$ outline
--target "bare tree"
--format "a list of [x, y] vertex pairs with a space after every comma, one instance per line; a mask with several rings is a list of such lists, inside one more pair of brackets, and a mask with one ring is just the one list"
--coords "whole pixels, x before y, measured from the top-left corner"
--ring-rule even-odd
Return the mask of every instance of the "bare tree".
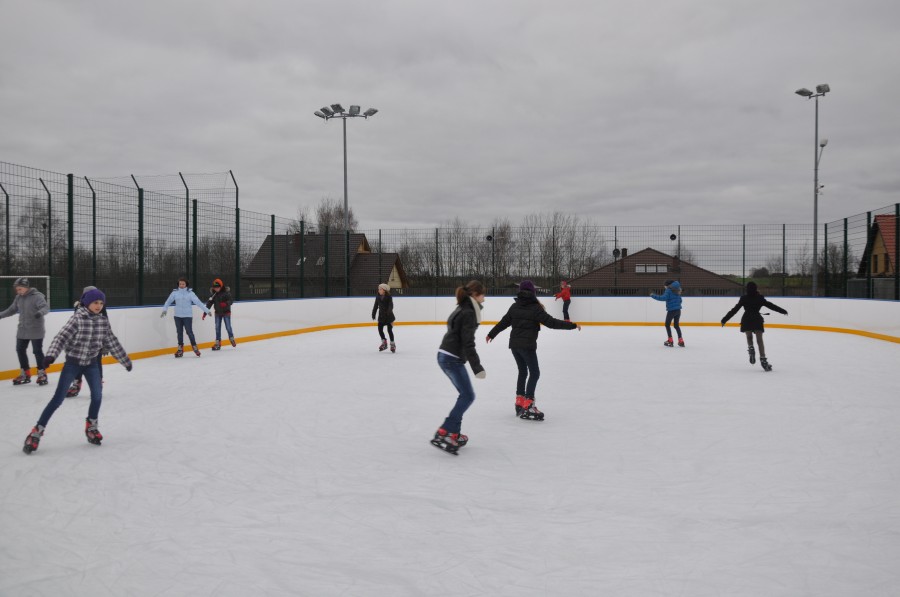
[[[332, 232], [344, 231], [344, 211], [343, 202], [337, 199], [324, 197], [316, 209], [315, 214], [318, 230], [322, 231], [327, 227]], [[354, 216], [352, 206], [348, 211], [348, 218], [349, 230], [352, 232], [356, 230], [358, 226], [358, 222]]]

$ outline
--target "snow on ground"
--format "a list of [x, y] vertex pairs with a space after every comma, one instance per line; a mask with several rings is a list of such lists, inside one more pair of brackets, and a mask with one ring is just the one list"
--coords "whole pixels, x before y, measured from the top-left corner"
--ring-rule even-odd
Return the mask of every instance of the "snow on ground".
[[139, 360], [130, 374], [118, 365], [107, 366], [100, 448], [87, 444], [82, 431], [88, 398], [69, 399], [54, 416], [38, 451], [27, 457], [20, 446], [56, 386], [3, 387], [1, 405], [6, 432], [0, 441], [0, 595], [182, 596], [281, 595], [434, 595], [799, 596], [898, 595], [900, 550], [900, 407], [896, 392], [900, 345], [847, 335], [771, 329], [765, 335], [774, 372], [748, 365], [742, 334], [733, 329], [684, 327], [688, 348], [664, 348], [662, 327], [587, 327], [581, 332], [545, 330], [540, 337], [538, 403], [548, 416], [542, 424], [514, 417], [515, 364], [506, 346], [508, 331], [489, 346], [478, 336], [487, 380], [473, 380], [478, 398], [463, 422], [471, 441], [457, 458], [434, 449], [427, 442], [455, 401], [455, 391], [434, 362], [441, 326], [396, 327], [398, 354], [378, 353], [375, 328], [343, 329], [244, 344], [215, 353]]

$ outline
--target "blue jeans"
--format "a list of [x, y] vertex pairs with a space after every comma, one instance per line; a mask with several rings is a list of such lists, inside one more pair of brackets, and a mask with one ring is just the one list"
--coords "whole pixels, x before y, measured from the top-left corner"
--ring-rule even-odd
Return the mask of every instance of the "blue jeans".
[[540, 376], [540, 370], [536, 350], [513, 348], [511, 351], [518, 367], [518, 375], [516, 387], [516, 394], [524, 396], [533, 400], [537, 382]]
[[570, 319], [568, 310], [571, 303], [571, 300], [564, 300], [563, 303], [563, 312], [564, 318], [567, 322]]
[[174, 318], [176, 327], [178, 346], [183, 346], [183, 332], [186, 331], [192, 346], [196, 345], [196, 341], [192, 329], [192, 317], [179, 317], [175, 316]]
[[16, 350], [21, 369], [28, 371], [29, 367], [27, 352], [28, 343], [31, 342], [33, 353], [36, 359], [36, 367], [42, 370], [44, 355], [42, 348], [43, 339], [16, 339]]
[[221, 325], [224, 319], [224, 321], [227, 333], [229, 338], [233, 338], [234, 335], [232, 330], [231, 323], [231, 315], [223, 315], [215, 314], [215, 329], [216, 341], [221, 341]]
[[91, 392], [88, 418], [94, 419], [98, 418], [102, 397], [102, 381], [100, 369], [100, 354], [87, 366], [79, 365], [77, 360], [67, 358], [61, 373], [57, 388], [52, 398], [43, 411], [38, 421], [38, 425], [46, 426], [53, 414], [65, 400], [66, 393], [73, 380], [83, 374]]
[[459, 358], [440, 352], [437, 355], [438, 365], [451, 381], [459, 393], [456, 403], [441, 427], [449, 433], [460, 433], [462, 420], [464, 414], [474, 401], [475, 396], [469, 376], [465, 369], [465, 363]]
[[674, 326], [677, 333], [678, 338], [682, 338], [682, 334], [679, 326], [681, 311], [679, 308], [678, 310], [667, 311], [665, 326], [668, 337], [671, 338], [672, 336], [670, 325], [674, 322]]

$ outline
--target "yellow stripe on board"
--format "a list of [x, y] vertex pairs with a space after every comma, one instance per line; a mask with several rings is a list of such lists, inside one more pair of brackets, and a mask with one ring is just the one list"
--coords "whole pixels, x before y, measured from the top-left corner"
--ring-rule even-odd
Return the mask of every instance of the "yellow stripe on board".
[[[900, 344], [900, 337], [853, 329], [821, 326], [809, 326], [789, 324], [766, 324], [766, 328], [775, 328], [849, 334]], [[244, 343], [328, 330], [363, 327], [375, 327], [375, 323], [364, 323], [335, 324], [283, 331], [236, 338], [239, 343]], [[133, 360], [173, 354], [176, 346], [165, 348], [129, 353], [129, 357]], [[581, 326], [636, 326], [655, 327], [663, 324], [652, 322], [584, 322]], [[394, 322], [396, 326], [431, 325], [447, 325], [442, 321], [419, 321], [415, 322]], [[684, 322], [679, 325], [691, 327], [720, 327], [721, 323], [692, 323]], [[0, 380], [14, 379], [19, 373], [19, 369], [0, 372]], [[62, 363], [57, 363], [48, 368], [48, 374], [62, 370]], [[103, 364], [114, 364], [118, 362], [112, 357], [103, 357]], [[213, 342], [198, 344], [199, 348], [208, 348], [213, 346]], [[496, 325], [497, 321], [483, 321], [481, 325]], [[728, 323], [725, 327], [739, 327], [739, 323]], [[34, 376], [37, 369], [32, 369]]]

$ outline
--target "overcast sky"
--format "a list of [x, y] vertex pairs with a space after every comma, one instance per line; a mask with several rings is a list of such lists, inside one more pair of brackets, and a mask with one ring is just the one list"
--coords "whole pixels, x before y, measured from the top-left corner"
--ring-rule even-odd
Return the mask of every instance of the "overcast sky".
[[900, 202], [900, 4], [894, 0], [706, 1], [491, 0], [417, 1], [157, 0], [148, 3], [117, 0], [0, 0], [0, 160], [51, 170], [98, 177], [234, 170], [244, 209], [293, 218], [299, 205], [316, 206], [323, 197], [343, 198], [341, 121], [322, 122], [312, 112], [333, 102], [380, 110], [373, 118], [348, 121], [349, 199], [362, 228], [432, 227], [455, 217], [484, 226], [500, 216], [518, 222], [529, 213], [569, 212], [603, 225], [751, 223], [812, 223], [815, 102], [793, 94], [796, 89], [828, 82], [833, 91], [820, 100], [820, 136], [830, 139], [820, 165], [820, 223]]

